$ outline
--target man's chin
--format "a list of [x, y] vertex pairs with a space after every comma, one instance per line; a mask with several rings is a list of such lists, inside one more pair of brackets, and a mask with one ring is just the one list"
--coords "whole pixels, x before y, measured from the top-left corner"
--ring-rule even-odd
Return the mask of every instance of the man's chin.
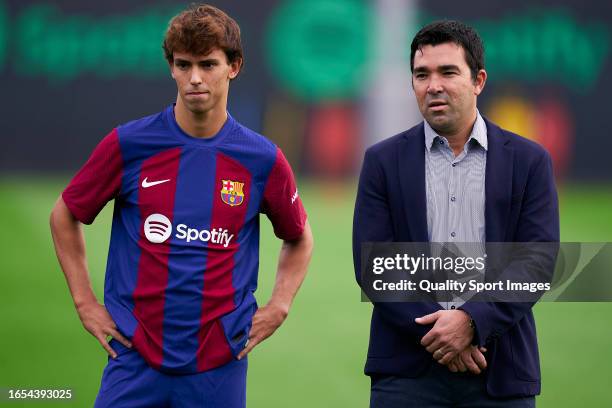
[[193, 114], [195, 115], [199, 115], [204, 114], [210, 110], [210, 108], [208, 104], [202, 103], [189, 103], [191, 104], [186, 104], [187, 109]]
[[428, 123], [436, 132], [441, 133], [447, 132], [451, 126], [450, 127], [450, 122], [446, 115], [429, 115], [425, 118]]

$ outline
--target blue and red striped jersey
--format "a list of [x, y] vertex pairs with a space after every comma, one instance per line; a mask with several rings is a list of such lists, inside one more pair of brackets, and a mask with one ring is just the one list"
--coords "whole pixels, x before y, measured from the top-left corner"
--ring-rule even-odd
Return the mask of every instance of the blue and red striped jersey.
[[230, 116], [217, 134], [210, 138], [194, 138], [183, 132], [176, 122], [172, 105], [160, 113], [119, 126], [102, 140], [61, 195], [74, 217], [86, 224], [91, 223], [108, 201], [114, 199], [114, 211], [104, 290], [105, 305], [121, 332], [132, 340], [135, 348], [151, 366], [166, 372], [179, 374], [200, 372], [228, 363], [244, 348], [256, 307], [255, 293], [259, 258], [259, 213], [265, 213], [271, 221], [276, 235], [283, 240], [297, 239], [303, 232], [306, 216], [291, 169], [281, 150], [266, 138], [241, 125]]

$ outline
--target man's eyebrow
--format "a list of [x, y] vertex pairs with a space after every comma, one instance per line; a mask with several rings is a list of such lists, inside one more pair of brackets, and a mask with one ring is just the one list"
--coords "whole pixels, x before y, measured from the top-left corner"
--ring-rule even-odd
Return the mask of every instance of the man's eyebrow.
[[174, 58], [174, 62], [177, 63], [190, 63], [190, 61], [184, 59], [178, 58]]
[[207, 59], [199, 60], [198, 63], [200, 64], [217, 63], [219, 63], [220, 60], [217, 58], [205, 58]]
[[438, 70], [442, 71], [451, 70], [455, 70], [460, 71], [459, 66], [452, 64], [448, 64], [450, 65], [442, 65], [438, 67]]
[[[460, 70], [459, 66], [452, 64], [446, 64], [448, 65], [443, 65], [437, 66], [435, 70], [438, 71], [447, 71], [451, 70], [460, 71]], [[418, 66], [413, 69], [413, 73], [426, 73], [430, 72], [430, 68], [423, 66]]]

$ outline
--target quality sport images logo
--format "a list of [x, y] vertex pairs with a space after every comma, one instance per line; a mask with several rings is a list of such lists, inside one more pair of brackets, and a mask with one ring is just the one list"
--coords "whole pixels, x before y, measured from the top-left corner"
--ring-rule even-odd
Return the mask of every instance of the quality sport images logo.
[[[235, 235], [230, 233], [227, 229], [220, 228], [209, 230], [192, 228], [183, 223], [176, 225], [176, 230], [175, 239], [184, 240], [188, 243], [192, 241], [200, 241], [206, 243], [210, 243], [222, 245], [226, 249]], [[159, 213], [155, 213], [148, 216], [144, 223], [144, 234], [149, 242], [158, 244], [166, 242], [172, 234], [173, 230], [173, 225], [167, 217]]]

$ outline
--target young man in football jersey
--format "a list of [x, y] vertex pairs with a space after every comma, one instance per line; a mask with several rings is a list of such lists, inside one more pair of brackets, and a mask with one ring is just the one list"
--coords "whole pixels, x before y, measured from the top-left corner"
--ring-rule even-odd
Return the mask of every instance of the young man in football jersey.
[[[208, 5], [193, 6], [172, 19], [162, 45], [178, 90], [176, 102], [157, 114], [116, 127], [103, 139], [57, 201], [51, 215], [51, 227], [56, 251], [83, 327], [95, 336], [110, 356], [96, 401], [96, 407], [147, 407], [154, 406], [245, 407], [247, 354], [282, 324], [306, 272], [312, 250], [312, 235], [290, 166], [280, 150], [268, 140], [238, 123], [226, 111], [229, 83], [239, 74], [243, 59], [238, 24], [219, 9]], [[114, 199], [114, 212], [105, 283], [104, 305], [99, 304], [92, 290], [88, 272], [81, 223], [90, 224], [108, 201]], [[283, 240], [273, 292], [267, 305], [257, 308], [254, 293], [257, 283], [259, 242], [259, 213], [265, 213], [273, 224], [275, 234]]]

